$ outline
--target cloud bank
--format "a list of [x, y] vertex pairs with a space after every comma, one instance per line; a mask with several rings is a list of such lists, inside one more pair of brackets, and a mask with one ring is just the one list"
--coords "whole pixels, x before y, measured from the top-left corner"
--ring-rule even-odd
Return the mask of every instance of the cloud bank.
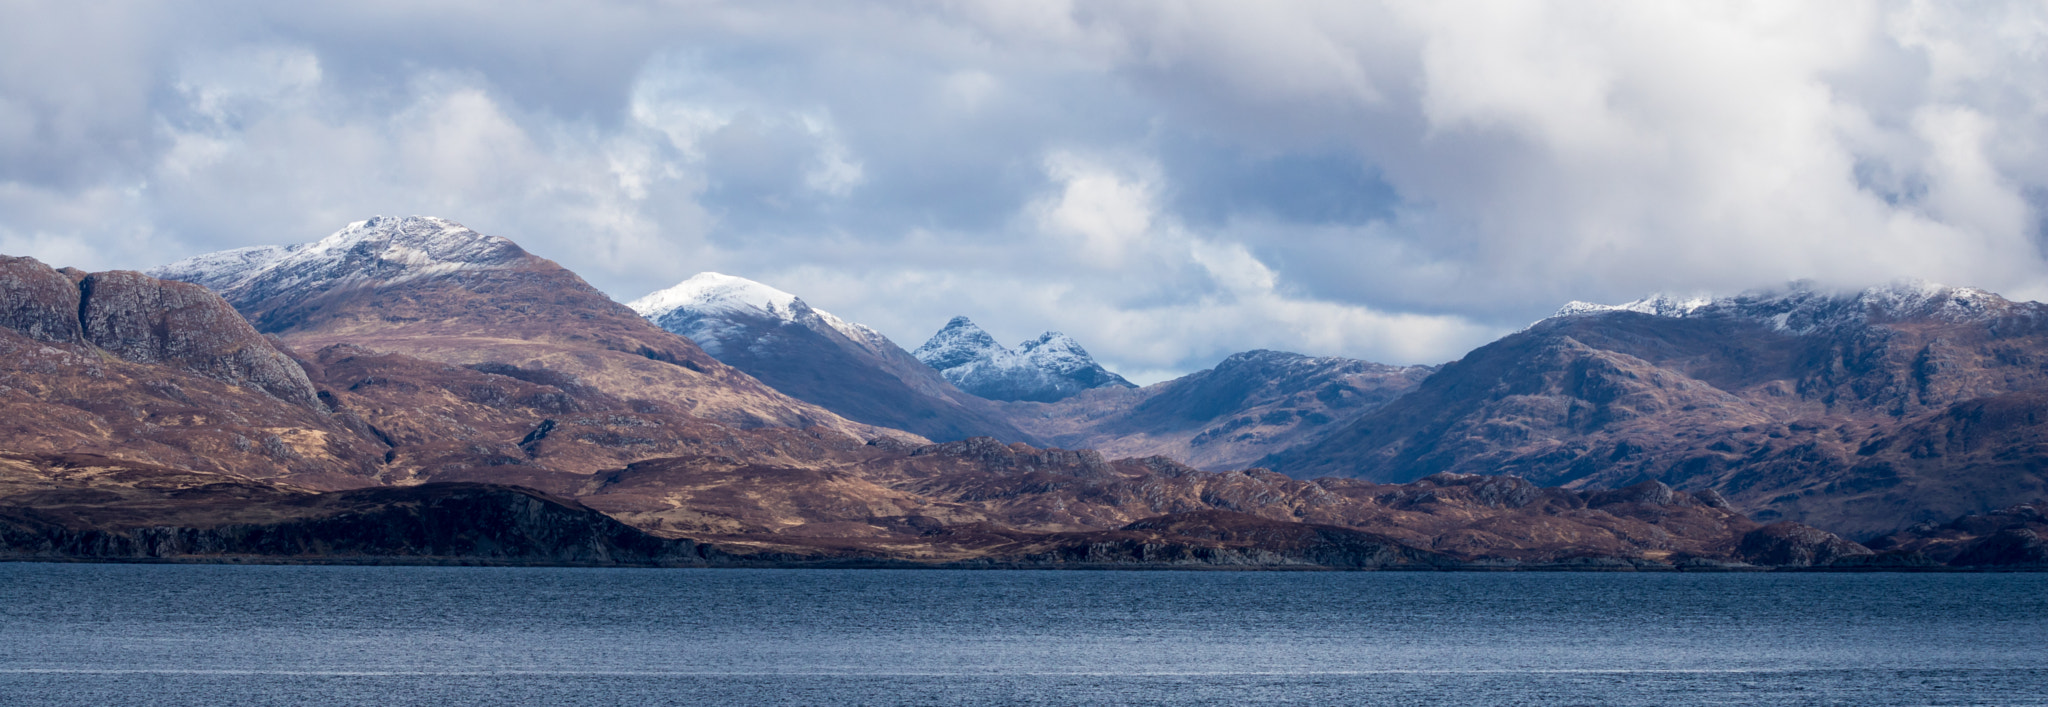
[[1005, 340], [1063, 329], [1114, 369], [1143, 382], [1207, 366], [1233, 351], [1260, 347], [1397, 362], [1442, 362], [1573, 300], [1622, 301], [1658, 290], [1731, 292], [1805, 278], [1845, 288], [1915, 277], [2038, 299], [2047, 294], [2048, 9], [2037, 3], [1695, 3], [1033, 2], [354, 3], [334, 6], [220, 1], [188, 4], [15, 2], [0, 8], [0, 251], [95, 269], [141, 268], [210, 249], [312, 240], [368, 215], [434, 214], [513, 239], [627, 300], [708, 269], [759, 279], [914, 346], [954, 314], [968, 314]]

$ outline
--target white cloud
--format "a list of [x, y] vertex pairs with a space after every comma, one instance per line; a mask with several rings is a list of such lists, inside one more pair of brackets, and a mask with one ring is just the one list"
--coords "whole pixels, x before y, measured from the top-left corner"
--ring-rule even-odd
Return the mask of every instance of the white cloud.
[[1156, 190], [1150, 180], [1142, 176], [1120, 172], [1101, 162], [1068, 151], [1057, 151], [1044, 159], [1045, 174], [1059, 187], [1059, 194], [1040, 201], [1033, 206], [1040, 228], [1065, 238], [1084, 255], [1083, 262], [1097, 268], [1111, 269], [1124, 267], [1129, 252], [1153, 227]]
[[169, 12], [144, 2], [96, 12], [54, 1], [0, 5], [0, 250], [93, 267], [142, 267], [205, 249], [309, 240], [369, 214], [436, 213], [518, 241], [626, 299], [710, 268], [761, 278], [913, 344], [953, 314], [969, 314], [1010, 340], [1060, 328], [1127, 371], [1182, 372], [1253, 346], [1421, 363], [1446, 360], [1569, 299], [1623, 301], [1653, 290], [1732, 291], [1809, 277], [1846, 286], [1910, 276], [2036, 296], [2048, 294], [2043, 210], [2048, 199], [2048, 9], [2038, 3], [1336, 2], [932, 2], [908, 5], [721, 3], [494, 8], [428, 2], [314, 7], [218, 1]]

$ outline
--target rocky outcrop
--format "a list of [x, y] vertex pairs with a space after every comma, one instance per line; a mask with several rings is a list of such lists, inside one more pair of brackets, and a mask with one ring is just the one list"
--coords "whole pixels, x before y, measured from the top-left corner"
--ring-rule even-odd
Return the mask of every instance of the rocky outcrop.
[[82, 295], [79, 311], [85, 338], [94, 345], [130, 362], [172, 366], [232, 384], [256, 388], [288, 402], [318, 407], [316, 392], [301, 367], [274, 347], [218, 295], [196, 284], [159, 280], [136, 272], [114, 271], [88, 275], [77, 286]]
[[1135, 522], [1118, 530], [1153, 534], [1178, 542], [1135, 542], [1075, 544], [1067, 546], [1068, 552], [1086, 547], [1083, 557], [1107, 559], [1118, 554], [1130, 561], [1174, 561], [1184, 558], [1208, 564], [1300, 565], [1347, 569], [1425, 568], [1458, 566], [1463, 562], [1446, 554], [1413, 548], [1389, 537], [1342, 527], [1277, 521], [1232, 511], [1211, 510], [1156, 517]]
[[2008, 528], [2003, 529], [1968, 546], [1952, 560], [1950, 564], [1965, 567], [2008, 568], [2048, 568], [2048, 540], [2044, 540], [2042, 534], [2030, 528]]
[[1965, 515], [1944, 523], [1922, 523], [1869, 542], [1869, 546], [1890, 555], [1924, 558], [1926, 564], [1944, 564], [1957, 567], [2026, 568], [2048, 566], [2048, 545], [2044, 545], [2043, 538], [2048, 536], [2048, 516], [2041, 510], [2048, 507], [2048, 498], [1987, 512]]
[[7, 256], [0, 256], [0, 327], [6, 327], [38, 341], [54, 343], [77, 343], [83, 340], [79, 319], [79, 289], [69, 277], [32, 258]]
[[1821, 530], [1790, 522], [1782, 521], [1759, 528], [1744, 535], [1735, 552], [1737, 557], [1752, 564], [1787, 567], [1824, 567], [1846, 559], [1873, 555], [1870, 549]]
[[300, 367], [257, 332], [223, 299], [200, 286], [160, 280], [134, 272], [118, 271], [88, 274], [73, 269], [55, 270], [31, 258], [0, 256], [0, 325], [38, 341], [63, 344], [87, 343], [128, 362], [169, 366], [234, 385], [251, 387], [293, 404], [318, 407], [316, 392]]

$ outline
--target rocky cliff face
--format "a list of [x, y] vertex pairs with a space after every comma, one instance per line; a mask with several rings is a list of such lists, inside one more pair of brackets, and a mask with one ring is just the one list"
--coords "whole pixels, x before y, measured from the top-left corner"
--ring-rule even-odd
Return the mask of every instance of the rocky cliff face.
[[963, 315], [952, 320], [912, 354], [962, 390], [989, 400], [1051, 402], [1070, 397], [1084, 390], [1103, 388], [1132, 388], [1137, 387], [1097, 364], [1075, 340], [1057, 332], [1047, 332], [1023, 343], [1015, 350], [1005, 348]]
[[966, 394], [876, 331], [813, 308], [796, 296], [746, 279], [715, 273], [705, 273], [629, 304], [634, 311], [667, 330], [697, 341], [709, 354], [788, 395], [818, 405], [852, 420], [912, 432], [934, 440], [947, 441], [974, 436], [993, 436], [1013, 441], [1038, 442], [1011, 423], [988, 401]]
[[33, 259], [0, 256], [0, 325], [36, 341], [61, 344], [88, 344], [129, 362], [167, 365], [231, 384], [255, 388], [287, 402], [317, 407], [315, 393], [301, 368], [259, 334], [221, 298], [201, 287], [123, 271], [90, 274], [58, 271]]
[[130, 362], [173, 366], [231, 384], [257, 388], [285, 401], [310, 406], [319, 406], [313, 386], [299, 366], [264, 339], [226, 302], [206, 288], [186, 283], [160, 280], [133, 272], [118, 271], [92, 274], [77, 285], [82, 294], [80, 312], [85, 338], [94, 345]]
[[54, 343], [76, 343], [84, 340], [79, 318], [79, 288], [69, 277], [32, 258], [0, 256], [0, 325], [38, 341]]
[[705, 354], [696, 344], [656, 327], [554, 263], [526, 252], [507, 239], [481, 234], [448, 220], [428, 217], [378, 218], [355, 223], [320, 241], [295, 246], [248, 249], [199, 256], [151, 271], [163, 277], [205, 284], [217, 290], [259, 329], [307, 351], [345, 343], [459, 365], [494, 363], [556, 371], [625, 399], [637, 398], [680, 405], [693, 415], [741, 426], [828, 426], [865, 437], [892, 432], [848, 421], [824, 409], [788, 397]]
[[1314, 444], [1273, 456], [1267, 462], [1299, 477], [1335, 473], [1397, 481], [1439, 471], [1515, 473], [1541, 482], [1600, 488], [1656, 478], [1683, 488], [1714, 489], [1763, 519], [1790, 518], [1861, 536], [2001, 505], [2048, 491], [2048, 454], [2039, 391], [2048, 387], [2048, 306], [2010, 302], [1981, 291], [1908, 285], [1839, 295], [1806, 290], [1691, 302], [1666, 298], [1606, 309], [1579, 305], [1447, 365], [1417, 390]]
[[199, 470], [232, 471], [251, 478], [293, 477], [316, 487], [348, 487], [374, 483], [377, 444], [356, 434], [353, 419], [328, 413], [300, 366], [248, 326], [223, 300], [201, 288], [122, 272], [91, 274], [53, 270], [31, 259], [13, 258], [0, 265], [0, 289], [8, 290], [10, 311], [0, 331], [0, 451], [99, 454], [130, 461]]

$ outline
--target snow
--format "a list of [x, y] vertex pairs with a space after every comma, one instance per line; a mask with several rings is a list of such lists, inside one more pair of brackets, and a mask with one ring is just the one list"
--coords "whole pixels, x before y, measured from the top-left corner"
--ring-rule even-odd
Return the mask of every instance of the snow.
[[217, 291], [238, 285], [258, 275], [292, 252], [291, 248], [271, 245], [240, 248], [203, 254], [150, 270], [146, 274], [159, 278], [195, 283]]
[[986, 359], [1007, 361], [1015, 358], [1015, 354], [1002, 346], [990, 335], [964, 316], [958, 316], [951, 320], [929, 340], [911, 353], [915, 357], [936, 369], [943, 371]]
[[1995, 294], [1976, 288], [1954, 287], [1923, 281], [1904, 281], [1846, 293], [1824, 290], [1809, 282], [1794, 283], [1780, 290], [1757, 291], [1726, 297], [1656, 295], [1622, 305], [1605, 305], [1574, 301], [1559, 310], [1553, 317], [1597, 316], [1614, 312], [1633, 312], [1673, 318], [1723, 316], [1753, 319], [1782, 332], [1804, 333], [1847, 325], [1865, 325], [1874, 320], [1931, 319], [1955, 322], [1972, 322], [2009, 314], [2041, 315], [2048, 307], [2035, 303], [2012, 303]]
[[688, 320], [691, 328], [714, 340], [709, 344], [696, 334], [685, 334], [710, 350], [739, 329], [729, 323], [724, 325], [700, 324], [699, 320], [744, 317], [764, 318], [784, 323], [801, 324], [813, 320], [878, 353], [895, 346], [875, 329], [846, 321], [825, 311], [813, 308], [794, 295], [750, 279], [714, 272], [702, 272], [675, 285], [630, 302], [627, 306], [641, 316], [673, 330], [668, 323]]
[[942, 377], [973, 394], [1000, 399], [1057, 399], [1088, 388], [1108, 386], [1133, 387], [1129, 382], [1101, 367], [1074, 339], [1058, 332], [1047, 332], [1012, 349], [1001, 346], [996, 340], [966, 317], [957, 317], [911, 354], [940, 372]]
[[224, 294], [247, 294], [258, 297], [266, 293], [320, 289], [349, 284], [386, 285], [465, 271], [511, 268], [529, 256], [508, 239], [480, 234], [455, 222], [435, 217], [415, 216], [400, 218], [379, 216], [354, 223], [316, 242], [290, 246], [261, 246], [204, 254], [150, 270], [152, 276], [201, 284]]

